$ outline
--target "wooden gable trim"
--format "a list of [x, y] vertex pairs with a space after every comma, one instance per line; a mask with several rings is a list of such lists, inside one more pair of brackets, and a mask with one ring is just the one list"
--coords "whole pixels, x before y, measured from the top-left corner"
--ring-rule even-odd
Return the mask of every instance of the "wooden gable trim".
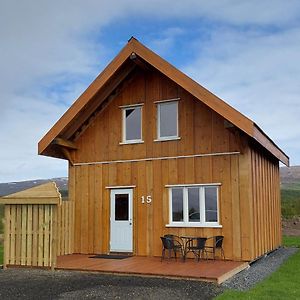
[[277, 146], [259, 127], [255, 124], [254, 125], [254, 131], [253, 138], [260, 144], [277, 158], [283, 163], [287, 166], [289, 166], [289, 157], [280, 149]]
[[282, 162], [287, 165], [289, 164], [289, 159], [262, 131], [248, 118], [229, 105], [212, 93], [193, 80], [139, 42], [135, 38], [131, 38], [127, 44], [95, 80], [91, 84], [66, 112], [56, 123], [41, 140], [38, 145], [38, 154], [46, 154], [46, 149], [56, 137], [64, 131], [72, 120], [79, 115], [81, 111], [105, 84], [111, 79], [114, 74], [123, 64], [128, 58], [132, 60], [137, 61], [140, 65], [140, 59], [144, 60], [145, 62], [153, 67], [172, 80], [191, 94], [245, 133], [256, 140]]
[[102, 86], [111, 78], [118, 68], [122, 67], [121, 66], [130, 55], [133, 51], [130, 41], [119, 53], [112, 61], [100, 74], [71, 106], [63, 115], [46, 134], [40, 141], [38, 145], [38, 153], [41, 155], [57, 135], [58, 136], [67, 126], [80, 112], [89, 101], [89, 100], [93, 98]]

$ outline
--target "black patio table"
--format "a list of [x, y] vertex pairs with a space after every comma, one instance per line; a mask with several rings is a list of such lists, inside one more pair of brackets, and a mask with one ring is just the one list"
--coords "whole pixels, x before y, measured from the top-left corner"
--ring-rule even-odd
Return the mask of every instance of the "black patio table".
[[[180, 236], [180, 237], [183, 241], [182, 249], [183, 251], [183, 258], [184, 262], [188, 253], [188, 252], [192, 251], [189, 248], [189, 244], [190, 244], [194, 241], [192, 240], [196, 240], [200, 238], [204, 238], [205, 237], [195, 236]], [[208, 239], [207, 237], [206, 239]]]
[[183, 260], [187, 259], [186, 258], [187, 253], [189, 252], [188, 245], [191, 242], [195, 239], [199, 237], [193, 236], [180, 236], [180, 237], [183, 241], [182, 250], [183, 248]]

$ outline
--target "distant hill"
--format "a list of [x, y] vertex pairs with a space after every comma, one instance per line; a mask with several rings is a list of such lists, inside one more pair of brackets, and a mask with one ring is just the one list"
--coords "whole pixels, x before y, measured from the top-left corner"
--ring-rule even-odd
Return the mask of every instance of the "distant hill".
[[280, 170], [281, 185], [292, 184], [300, 184], [300, 166], [293, 166], [291, 167], [281, 167]]
[[[3, 196], [33, 187], [50, 181], [54, 181], [57, 185], [62, 194], [66, 195], [68, 188], [68, 177], [61, 177], [63, 178], [41, 179], [26, 181], [14, 182], [4, 183], [0, 183], [0, 196]], [[300, 190], [300, 166], [293, 166], [288, 168], [286, 167], [280, 167], [281, 188], [284, 189]]]
[[62, 196], [66, 196], [68, 191], [68, 178], [64, 177], [62, 178], [42, 179], [28, 181], [14, 182], [4, 183], [0, 183], [0, 196], [3, 196], [7, 195], [27, 189], [35, 186], [43, 184], [50, 181], [54, 181], [56, 184], [62, 195]]

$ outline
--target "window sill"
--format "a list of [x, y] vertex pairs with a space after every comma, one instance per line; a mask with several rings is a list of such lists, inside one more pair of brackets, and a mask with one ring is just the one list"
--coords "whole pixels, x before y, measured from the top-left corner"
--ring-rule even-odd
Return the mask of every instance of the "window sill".
[[177, 140], [181, 140], [181, 137], [169, 137], [171, 138], [167, 138], [155, 139], [154, 142], [161, 142], [170, 141]]
[[188, 227], [195, 228], [222, 228], [222, 225], [218, 224], [195, 224], [187, 223], [183, 223], [177, 224], [174, 223], [170, 224], [166, 224], [166, 227], [183, 227], [190, 228]]
[[138, 140], [136, 141], [132, 141], [120, 142], [119, 145], [124, 145], [137, 144], [141, 144], [145, 142], [142, 140]]

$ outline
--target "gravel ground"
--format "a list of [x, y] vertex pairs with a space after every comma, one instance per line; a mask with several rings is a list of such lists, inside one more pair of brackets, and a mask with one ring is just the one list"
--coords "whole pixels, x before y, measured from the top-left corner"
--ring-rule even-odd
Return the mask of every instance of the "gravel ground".
[[221, 285], [220, 286], [210, 283], [196, 281], [161, 279], [157, 278], [109, 275], [94, 273], [70, 271], [57, 271], [53, 272], [39, 269], [12, 269], [4, 270], [0, 269], [0, 299], [83, 299], [162, 299], [166, 300], [170, 299], [174, 300], [195, 299], [211, 299], [228, 288], [233, 289], [244, 290], [248, 289], [269, 275], [279, 267], [281, 263], [298, 250], [295, 248], [280, 248], [280, 249], [261, 259], [255, 263], [248, 269], [243, 271]]
[[256, 284], [261, 281], [279, 268], [282, 263], [291, 255], [295, 253], [300, 249], [296, 248], [288, 248], [282, 247], [266, 256], [253, 263], [249, 268], [241, 272], [233, 277], [222, 284], [222, 287], [231, 289], [242, 290], [248, 290]]
[[96, 273], [57, 271], [53, 273], [49, 271], [33, 269], [8, 269], [6, 270], [0, 270], [0, 299], [75, 299], [162, 299], [166, 300], [171, 299], [175, 300], [184, 299], [211, 299], [215, 296], [223, 292], [223, 288], [214, 284], [196, 281], [176, 280], [122, 276], [105, 275]]

